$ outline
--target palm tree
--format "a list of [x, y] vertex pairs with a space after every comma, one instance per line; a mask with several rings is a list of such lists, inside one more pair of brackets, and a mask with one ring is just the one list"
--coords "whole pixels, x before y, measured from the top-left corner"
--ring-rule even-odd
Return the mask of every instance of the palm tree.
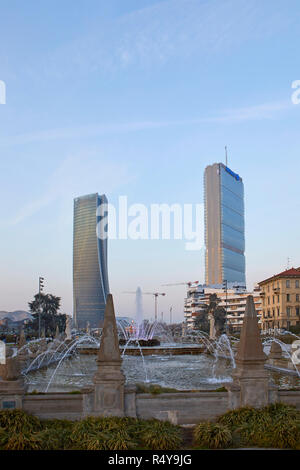
[[215, 326], [217, 337], [224, 332], [225, 325], [226, 319], [226, 311], [224, 307], [220, 307], [219, 304], [221, 300], [218, 298], [217, 294], [214, 293], [209, 295], [209, 299], [208, 303], [204, 305], [201, 312], [195, 321], [195, 327], [204, 331], [209, 332], [210, 325], [209, 318], [209, 314], [213, 315], [215, 322]]
[[59, 314], [61, 298], [50, 294], [45, 294], [41, 293], [34, 296], [34, 300], [28, 304], [30, 311], [33, 316], [33, 320], [28, 325], [28, 327], [37, 333], [39, 329], [39, 311], [40, 313], [41, 324], [42, 328], [45, 328], [47, 335], [54, 335], [58, 325], [59, 330], [63, 332], [65, 328], [66, 316], [65, 314]]

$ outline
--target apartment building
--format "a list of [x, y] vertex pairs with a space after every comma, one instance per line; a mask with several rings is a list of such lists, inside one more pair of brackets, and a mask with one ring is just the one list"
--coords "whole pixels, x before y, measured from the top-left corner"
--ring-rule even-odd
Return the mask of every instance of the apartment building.
[[220, 286], [220, 288], [214, 288], [201, 285], [190, 286], [187, 292], [187, 297], [185, 298], [184, 311], [185, 322], [187, 330], [191, 330], [194, 329], [194, 322], [198, 315], [200, 315], [205, 305], [209, 304], [209, 296], [212, 294], [216, 294], [220, 300], [219, 306], [224, 307], [227, 313], [227, 326], [234, 332], [239, 332], [242, 326], [246, 304], [246, 299], [248, 295], [253, 295], [256, 309], [259, 319], [259, 324], [261, 324], [262, 304], [262, 299], [260, 295], [260, 290], [258, 286], [251, 292], [247, 292], [244, 288], [238, 287], [230, 287], [227, 291]]
[[291, 268], [262, 281], [258, 283], [261, 289], [262, 305], [262, 329], [279, 328], [289, 329], [292, 326], [300, 325], [300, 268]]

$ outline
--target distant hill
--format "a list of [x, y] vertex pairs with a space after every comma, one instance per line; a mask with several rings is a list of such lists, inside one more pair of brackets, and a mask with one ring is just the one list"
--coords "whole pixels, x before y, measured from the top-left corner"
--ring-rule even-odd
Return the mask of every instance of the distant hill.
[[32, 318], [32, 315], [29, 313], [25, 311], [21, 310], [17, 310], [17, 311], [10, 312], [4, 311], [0, 311], [0, 320], [7, 318], [12, 321], [15, 322], [21, 321]]

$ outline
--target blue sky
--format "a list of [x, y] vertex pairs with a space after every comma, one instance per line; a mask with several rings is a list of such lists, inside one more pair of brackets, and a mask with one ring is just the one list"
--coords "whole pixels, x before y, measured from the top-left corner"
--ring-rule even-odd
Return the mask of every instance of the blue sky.
[[[38, 274], [45, 275], [46, 290], [62, 297], [63, 311], [72, 312], [72, 214], [74, 196], [95, 192], [104, 193], [114, 204], [120, 195], [127, 195], [130, 203], [198, 203], [203, 201], [203, 172], [206, 165], [224, 159], [224, 145], [228, 146], [230, 167], [242, 176], [245, 184], [247, 281], [250, 289], [255, 282], [286, 268], [288, 256], [292, 266], [300, 266], [299, 237], [299, 182], [300, 160], [299, 139], [300, 105], [291, 104], [292, 82], [300, 78], [299, 39], [300, 4], [298, 0], [174, 0], [154, 1], [148, 0], [26, 1], [1, 1], [0, 58], [0, 80], [5, 81], [7, 89], [6, 104], [0, 106], [0, 150], [1, 232], [0, 310], [25, 309], [37, 287]], [[183, 241], [117, 241], [109, 243], [109, 272], [111, 289], [119, 315], [132, 315], [134, 299], [121, 293], [141, 286], [145, 291], [162, 290], [161, 284], [204, 279], [203, 252], [186, 252]], [[167, 295], [160, 303], [159, 309], [166, 315], [172, 304], [175, 319], [181, 320], [185, 286], [167, 288]], [[153, 313], [152, 298], [145, 298], [145, 313], [149, 318]]]

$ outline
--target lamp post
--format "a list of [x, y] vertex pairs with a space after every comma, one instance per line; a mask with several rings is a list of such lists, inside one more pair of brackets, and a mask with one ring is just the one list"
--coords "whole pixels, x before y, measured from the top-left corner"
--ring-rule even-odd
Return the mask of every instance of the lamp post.
[[228, 287], [228, 282], [227, 280], [223, 280], [223, 290], [225, 290], [225, 303], [226, 319], [226, 325], [225, 327], [227, 333], [228, 331], [228, 325], [227, 308], [227, 303]]
[[41, 293], [43, 292], [44, 284], [44, 279], [43, 277], [39, 277], [39, 334], [39, 339], [41, 335]]

